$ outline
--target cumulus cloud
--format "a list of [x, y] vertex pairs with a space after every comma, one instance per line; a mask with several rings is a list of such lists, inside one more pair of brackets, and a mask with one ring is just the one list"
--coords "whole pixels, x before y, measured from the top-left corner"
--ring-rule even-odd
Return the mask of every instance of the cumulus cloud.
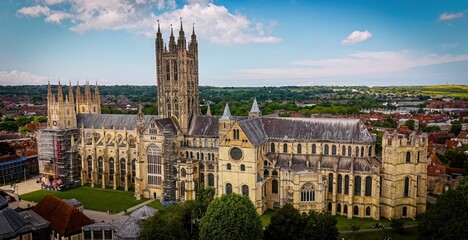
[[372, 38], [372, 33], [368, 32], [368, 30], [364, 30], [366, 31], [354, 31], [350, 34], [349, 34], [347, 38], [341, 41], [341, 44], [344, 45], [350, 45], [354, 44], [368, 40]]
[[[122, 30], [150, 37], [154, 37], [157, 21], [160, 20], [162, 30], [168, 31], [171, 23], [177, 25], [181, 16], [187, 23], [196, 23], [196, 30], [199, 36], [213, 42], [222, 44], [245, 43], [273, 43], [281, 41], [281, 39], [270, 35], [275, 24], [275, 21], [255, 22], [240, 13], [232, 13], [226, 7], [214, 4], [211, 0], [188, 0], [182, 7], [177, 7], [175, 0], [102, 0], [98, 1], [92, 0], [46, 0], [45, 2], [22, 8], [17, 11], [19, 15], [31, 17], [44, 17], [44, 21], [50, 23], [66, 24], [73, 31], [82, 33], [93, 30]], [[63, 5], [57, 3], [68, 3]]]
[[13, 71], [0, 71], [0, 85], [41, 85], [47, 82], [48, 78], [43, 76], [39, 76], [28, 72], [24, 72], [16, 70], [11, 70]]
[[293, 62], [292, 67], [288, 68], [274, 68], [248, 69], [242, 70], [237, 73], [239, 78], [244, 79], [316, 79], [331, 78], [361, 76], [361, 77], [378, 76], [382, 76], [388, 74], [401, 72], [409, 69], [447, 63], [468, 61], [468, 54], [458, 55], [418, 54], [408, 51], [382, 51], [380, 52], [358, 52], [338, 58], [315, 60], [300, 60]]
[[442, 21], [448, 21], [453, 20], [458, 18], [462, 18], [464, 17], [464, 13], [463, 12], [455, 13], [451, 13], [446, 12], [442, 13], [439, 17], [439, 20]]

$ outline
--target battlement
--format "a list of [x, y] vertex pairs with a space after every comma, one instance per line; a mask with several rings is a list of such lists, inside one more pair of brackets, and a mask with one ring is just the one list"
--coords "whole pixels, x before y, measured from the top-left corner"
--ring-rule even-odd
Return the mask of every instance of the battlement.
[[391, 147], [403, 147], [407, 146], [420, 147], [428, 146], [428, 137], [426, 133], [418, 133], [417, 131], [413, 131], [409, 132], [408, 131], [402, 132], [395, 130], [386, 130], [382, 138], [382, 146]]

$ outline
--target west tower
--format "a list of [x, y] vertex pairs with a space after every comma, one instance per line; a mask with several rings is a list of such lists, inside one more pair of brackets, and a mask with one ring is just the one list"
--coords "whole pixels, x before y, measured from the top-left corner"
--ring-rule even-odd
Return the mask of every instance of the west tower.
[[156, 55], [158, 114], [161, 118], [168, 117], [172, 117], [176, 119], [183, 133], [187, 133], [189, 127], [190, 121], [192, 117], [199, 114], [199, 90], [198, 86], [199, 82], [198, 69], [198, 45], [194, 28], [193, 29], [190, 41], [187, 48], [185, 33], [183, 29], [182, 20], [181, 23], [178, 38], [176, 42], [171, 25], [171, 35], [169, 39], [169, 48], [165, 47], [159, 24], [155, 42]]

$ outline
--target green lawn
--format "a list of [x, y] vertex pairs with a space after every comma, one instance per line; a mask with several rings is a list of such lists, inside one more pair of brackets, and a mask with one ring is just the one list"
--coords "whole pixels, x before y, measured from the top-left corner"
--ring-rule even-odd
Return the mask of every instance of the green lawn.
[[160, 200], [156, 199], [156, 200], [148, 204], [147, 205], [147, 206], [157, 209], [158, 211], [163, 209], [167, 207], [161, 205]]
[[270, 223], [272, 215], [277, 211], [270, 209], [268, 209], [268, 210], [264, 212], [264, 214], [260, 216], [262, 223], [263, 227], [267, 227]]
[[384, 239], [385, 236], [389, 236], [396, 240], [408, 240], [419, 239], [419, 233], [416, 226], [411, 228], [405, 228], [404, 233], [400, 234], [396, 233], [389, 229], [376, 231], [372, 232], [360, 232], [352, 233], [340, 234], [338, 238], [338, 239], [353, 240], [367, 240]]
[[122, 211], [145, 201], [147, 199], [138, 200], [134, 199], [134, 193], [129, 191], [129, 192], [117, 190], [87, 187], [85, 186], [61, 192], [45, 190], [40, 190], [26, 194], [20, 195], [23, 200], [39, 202], [41, 200], [46, 196], [50, 194], [62, 199], [66, 199], [75, 198], [81, 202], [86, 209], [104, 212], [110, 209], [115, 213]]

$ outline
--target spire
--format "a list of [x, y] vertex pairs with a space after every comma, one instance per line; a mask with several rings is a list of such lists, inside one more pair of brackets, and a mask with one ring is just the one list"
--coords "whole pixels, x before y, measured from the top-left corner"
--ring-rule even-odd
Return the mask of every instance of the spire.
[[97, 83], [97, 80], [95, 84], [94, 95], [95, 93], [94, 100], [96, 101], [100, 101], [100, 97]]
[[185, 51], [186, 47], [186, 41], [185, 34], [183, 30], [183, 25], [182, 18], [180, 18], [180, 26], [179, 35], [177, 43], [177, 48], [182, 50], [183, 48]]
[[78, 108], [78, 104], [81, 100], [81, 95], [79, 83], [77, 80], [76, 93], [76, 98], [77, 106]]
[[208, 103], [207, 109], [206, 116], [211, 116], [212, 115], [210, 105], [210, 103]]
[[183, 26], [182, 17], [180, 17], [180, 21], [181, 25], [180, 24], [180, 29], [179, 33], [182, 32], [183, 34], [184, 30], [183, 32]]
[[158, 28], [157, 34], [161, 34], [160, 27], [160, 23], [158, 18], [157, 22]]
[[173, 32], [172, 23], [171, 26], [171, 34], [169, 42], [169, 51], [171, 52], [175, 52], [176, 50], [176, 45], [175, 38]]
[[193, 28], [191, 38], [189, 45], [189, 51], [193, 53], [197, 52], [197, 47], [198, 49], [196, 36], [195, 34], [195, 30], [194, 25], [195, 27], [195, 23], [193, 23]]
[[220, 119], [221, 120], [232, 120], [233, 118], [230, 111], [229, 106], [229, 105], [227, 102], [222, 116]]
[[73, 88], [72, 89], [71, 80], [69, 83], [69, 84], [68, 100], [70, 100], [67, 102], [71, 103], [74, 103]]
[[47, 97], [48, 103], [54, 102], [53, 101], [53, 96], [50, 84], [50, 81], [48, 81], [48, 92]]
[[57, 100], [59, 103], [63, 103], [63, 95], [60, 80], [58, 84], [57, 96]]
[[83, 100], [87, 101], [91, 101], [91, 92], [90, 88], [89, 83], [90, 82], [86, 81], [85, 90], [85, 95]]
[[256, 113], [260, 113], [260, 111], [256, 98], [254, 98], [254, 101], [251, 108], [250, 112]]
[[191, 37], [192, 35], [192, 39], [195, 38], [196, 38], [195, 30], [194, 25], [195, 27], [195, 23], [193, 23], [192, 33]]

